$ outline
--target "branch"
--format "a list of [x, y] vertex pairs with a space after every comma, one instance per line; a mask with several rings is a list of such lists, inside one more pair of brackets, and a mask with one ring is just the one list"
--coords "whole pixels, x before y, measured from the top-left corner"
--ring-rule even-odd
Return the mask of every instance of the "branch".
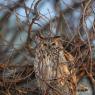
[[0, 27], [3, 27], [6, 22], [7, 24], [8, 19], [11, 15], [14, 10], [22, 6], [20, 5], [23, 4], [25, 0], [19, 0], [14, 6], [9, 8], [10, 11], [7, 11], [4, 15], [2, 19], [0, 20], [1, 24], [0, 22]]

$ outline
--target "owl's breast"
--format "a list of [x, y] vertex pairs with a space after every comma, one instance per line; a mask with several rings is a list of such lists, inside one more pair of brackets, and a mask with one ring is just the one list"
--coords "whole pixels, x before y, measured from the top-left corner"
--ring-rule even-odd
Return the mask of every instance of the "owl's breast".
[[[53, 66], [54, 66], [54, 62], [51, 54], [49, 54], [49, 52], [44, 51], [44, 53], [42, 53], [43, 51], [41, 51], [41, 53], [38, 52], [36, 53], [35, 63], [34, 63], [34, 68], [35, 68], [36, 75], [39, 77], [45, 79], [45, 80], [51, 80], [53, 74]], [[42, 53], [42, 54], [41, 53]]]
[[[65, 86], [66, 82], [68, 85], [69, 81], [68, 78], [70, 78], [70, 81], [74, 81], [74, 80], [76, 81], [75, 73], [74, 75], [73, 72], [71, 77], [71, 72], [68, 67], [70, 67], [66, 64], [70, 63], [71, 64], [73, 63], [70, 61], [74, 61], [73, 56], [67, 52], [63, 52], [65, 51], [61, 49], [55, 49], [57, 48], [50, 50], [49, 49], [45, 50], [39, 49], [36, 51], [35, 63], [34, 66], [35, 72], [37, 77], [36, 77], [39, 82], [41, 88], [44, 90], [48, 88], [47, 83], [49, 84], [53, 83], [53, 84], [55, 87], [66, 88]], [[67, 88], [69, 89], [68, 86]], [[45, 86], [42, 86], [43, 85]]]

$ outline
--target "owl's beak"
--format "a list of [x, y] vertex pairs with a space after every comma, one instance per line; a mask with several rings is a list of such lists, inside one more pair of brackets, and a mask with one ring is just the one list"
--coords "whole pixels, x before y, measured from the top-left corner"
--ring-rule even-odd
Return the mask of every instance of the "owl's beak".
[[51, 47], [49, 44], [48, 48], [50, 49]]

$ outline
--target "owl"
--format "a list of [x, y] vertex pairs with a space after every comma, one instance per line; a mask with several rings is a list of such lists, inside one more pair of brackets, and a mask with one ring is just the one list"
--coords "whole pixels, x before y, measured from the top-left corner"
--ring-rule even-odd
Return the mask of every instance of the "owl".
[[76, 71], [74, 67], [74, 57], [69, 53], [65, 50], [62, 44], [62, 39], [59, 37], [50, 37], [41, 39], [40, 40], [36, 48], [35, 55], [34, 68], [35, 74], [37, 81], [38, 86], [41, 90], [42, 91], [42, 95], [76, 95], [76, 75], [75, 71]]

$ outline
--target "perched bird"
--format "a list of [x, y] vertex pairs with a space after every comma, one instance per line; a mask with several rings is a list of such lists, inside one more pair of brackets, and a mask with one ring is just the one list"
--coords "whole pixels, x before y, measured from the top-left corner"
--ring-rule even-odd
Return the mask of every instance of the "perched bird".
[[74, 66], [74, 57], [69, 53], [65, 50], [62, 44], [62, 39], [59, 37], [50, 37], [41, 39], [40, 40], [36, 48], [35, 54], [34, 69], [38, 85], [42, 92], [42, 95], [76, 95], [76, 70]]

